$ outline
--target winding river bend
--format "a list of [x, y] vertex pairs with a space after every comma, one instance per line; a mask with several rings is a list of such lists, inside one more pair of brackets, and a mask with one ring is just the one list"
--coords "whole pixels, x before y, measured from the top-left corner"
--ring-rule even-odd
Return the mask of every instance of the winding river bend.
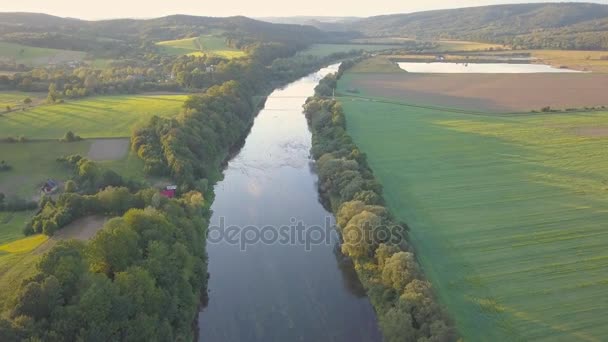
[[[208, 245], [209, 263], [209, 302], [199, 315], [199, 341], [381, 341], [374, 312], [350, 264], [337, 253], [337, 238], [333, 230], [328, 239], [318, 243], [328, 222], [333, 223], [333, 217], [319, 204], [315, 175], [309, 155], [311, 137], [302, 108], [306, 98], [312, 95], [314, 87], [322, 77], [337, 70], [337, 64], [316, 72], [272, 93], [266, 101], [265, 108], [258, 115], [242, 150], [229, 163], [224, 172], [225, 177], [216, 186]], [[300, 221], [304, 227], [318, 226], [305, 232], [313, 238], [301, 240], [292, 236], [286, 241], [287, 230], [281, 230], [281, 238], [275, 234], [281, 228], [297, 226]], [[228, 226], [241, 227], [241, 238], [226, 234], [222, 240], [220, 232], [228, 232]], [[253, 227], [262, 228], [265, 238], [256, 237]], [[307, 248], [312, 239], [315, 243]]]

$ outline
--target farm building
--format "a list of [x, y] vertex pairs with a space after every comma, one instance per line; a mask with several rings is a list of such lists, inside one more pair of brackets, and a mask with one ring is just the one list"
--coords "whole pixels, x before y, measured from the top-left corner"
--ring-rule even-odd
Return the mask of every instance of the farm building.
[[174, 198], [178, 186], [172, 185], [165, 187], [165, 189], [161, 190], [160, 194], [168, 198]]
[[46, 194], [50, 194], [56, 191], [59, 185], [57, 182], [51, 179], [48, 179], [44, 184], [41, 189], [42, 192]]

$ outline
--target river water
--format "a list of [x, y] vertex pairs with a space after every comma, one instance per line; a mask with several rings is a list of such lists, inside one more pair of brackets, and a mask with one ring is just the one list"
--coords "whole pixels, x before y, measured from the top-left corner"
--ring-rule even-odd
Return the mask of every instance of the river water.
[[208, 241], [209, 267], [209, 302], [199, 315], [199, 341], [218, 341], [381, 341], [373, 308], [360, 285], [350, 263], [338, 253], [336, 231], [328, 230], [335, 221], [319, 202], [313, 163], [309, 155], [311, 136], [301, 107], [321, 78], [338, 69], [336, 64], [301, 79], [271, 94], [266, 101], [265, 108], [259, 113], [240, 153], [231, 160], [224, 172], [224, 179], [215, 186], [216, 197], [212, 207], [213, 213]]

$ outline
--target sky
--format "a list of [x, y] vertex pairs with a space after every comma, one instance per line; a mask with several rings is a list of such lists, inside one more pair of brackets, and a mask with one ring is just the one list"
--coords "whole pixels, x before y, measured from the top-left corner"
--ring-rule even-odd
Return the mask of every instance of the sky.
[[[511, 0], [404, 0], [335, 0], [331, 1], [323, 0], [290, 1], [282, 0], [233, 0], [227, 1], [205, 0], [54, 0], [0, 0], [0, 12], [32, 12], [45, 13], [59, 16], [86, 19], [133, 18], [147, 18], [158, 17], [173, 14], [185, 14], [205, 16], [221, 16], [244, 15], [250, 17], [289, 16], [357, 16], [364, 17], [383, 14], [404, 13], [435, 9], [477, 6], [505, 3], [552, 2], [557, 1]], [[608, 4], [608, 0], [598, 0], [592, 2]], [[583, 1], [570, 0], [570, 2], [591, 2]]]

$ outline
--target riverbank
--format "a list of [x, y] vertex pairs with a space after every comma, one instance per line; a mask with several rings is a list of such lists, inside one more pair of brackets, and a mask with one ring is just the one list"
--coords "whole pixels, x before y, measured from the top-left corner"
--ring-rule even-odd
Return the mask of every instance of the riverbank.
[[343, 240], [341, 247], [342, 253], [353, 259], [357, 273], [368, 294], [378, 316], [379, 322], [385, 341], [395, 341], [429, 339], [440, 341], [451, 341], [456, 339], [456, 333], [450, 320], [439, 306], [430, 283], [426, 280], [407, 238], [407, 226], [397, 221], [385, 206], [381, 188], [368, 165], [365, 154], [360, 151], [346, 132], [346, 124], [342, 107], [336, 100], [330, 99], [328, 91], [334, 88], [337, 80], [352, 63], [344, 63], [337, 74], [325, 77], [316, 89], [315, 95], [306, 101], [305, 111], [313, 136], [312, 154], [315, 160], [319, 178], [318, 188], [320, 194], [329, 204], [336, 217]]

